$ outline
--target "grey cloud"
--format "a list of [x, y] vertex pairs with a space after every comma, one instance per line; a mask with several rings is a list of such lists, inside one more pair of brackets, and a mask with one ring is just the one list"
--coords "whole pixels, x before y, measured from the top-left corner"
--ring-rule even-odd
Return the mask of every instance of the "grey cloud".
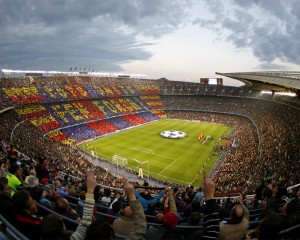
[[[189, 6], [186, 2], [157, 0], [151, 1], [127, 0], [90, 0], [86, 1], [74, 0], [63, 1], [59, 0], [44, 1], [38, 0], [0, 0], [0, 67], [17, 67], [21, 68], [33, 66], [39, 68], [58, 67], [82, 66], [88, 65], [92, 68], [113, 71], [121, 71], [120, 64], [136, 60], [148, 60], [153, 54], [146, 49], [151, 45], [151, 38], [158, 38], [165, 34], [171, 33], [181, 26], [186, 16], [186, 10]], [[140, 36], [150, 40], [145, 43], [139, 41]]]
[[270, 70], [281, 70], [283, 71], [288, 70], [287, 67], [277, 64], [271, 63], [263, 63], [259, 65], [258, 64], [257, 69]]
[[110, 19], [112, 22], [125, 25], [146, 33], [150, 35], [155, 34], [154, 29], [163, 29], [166, 31], [172, 31], [181, 23], [181, 19], [185, 16], [186, 8], [189, 7], [185, 2], [178, 1], [172, 1], [156, 0], [150, 1], [128, 0], [108, 0], [104, 1], [94, 0], [85, 1], [75, 0], [59, 1], [22, 0], [16, 1], [2, 0], [0, 14], [1, 20], [0, 24], [4, 27], [13, 24], [23, 23], [28, 24], [40, 22], [38, 23], [48, 26], [62, 27], [75, 22], [79, 24], [84, 23], [88, 25], [94, 19]]
[[[300, 64], [300, 50], [300, 44], [297, 42], [300, 37], [299, 25], [300, 19], [300, 7], [296, 0], [286, 1], [276, 1], [276, 4], [271, 0], [258, 1], [254, 0], [245, 1], [239, 0], [232, 0], [229, 5], [219, 1], [206, 1], [208, 8], [214, 16], [213, 20], [198, 19], [194, 22], [201, 26], [226, 33], [226, 40], [232, 43], [237, 49], [242, 48], [252, 49], [252, 53], [261, 61], [269, 64], [278, 59], [285, 62]], [[216, 3], [220, 4], [219, 8], [215, 8]], [[210, 26], [216, 26], [213, 28]], [[265, 66], [263, 64], [259, 66]]]

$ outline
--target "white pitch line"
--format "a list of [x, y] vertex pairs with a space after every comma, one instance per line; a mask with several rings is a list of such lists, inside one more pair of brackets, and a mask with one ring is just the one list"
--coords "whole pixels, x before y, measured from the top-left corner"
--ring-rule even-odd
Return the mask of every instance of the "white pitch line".
[[[155, 154], [153, 150], [149, 149], [146, 149], [152, 151], [154, 153], [151, 153], [139, 150], [138, 148], [133, 148], [118, 144], [117, 146], [119, 146], [130, 149], [146, 153], [161, 157], [174, 160], [174, 158], [172, 158], [165, 156], [157, 154]], [[147, 148], [143, 148], [145, 149]]]
[[106, 146], [108, 147], [98, 148], [96, 146], [96, 150], [99, 150], [97, 149], [102, 150], [112, 148], [112, 146]]
[[160, 175], [161, 175], [162, 171], [163, 172], [178, 160], [176, 159], [164, 169], [159, 173], [157, 174]]
[[[147, 153], [155, 154], [153, 150], [145, 148], [131, 148], [131, 149], [144, 152]], [[143, 151], [144, 150], [146, 151]]]

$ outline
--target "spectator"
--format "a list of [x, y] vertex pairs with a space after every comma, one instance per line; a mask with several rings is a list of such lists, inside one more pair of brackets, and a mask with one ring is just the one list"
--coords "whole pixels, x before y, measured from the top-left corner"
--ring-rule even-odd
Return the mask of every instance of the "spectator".
[[32, 176], [28, 181], [28, 187], [24, 188], [30, 193], [31, 197], [37, 202], [40, 202], [41, 199], [43, 194], [43, 189], [40, 187], [39, 180], [37, 177]]
[[[162, 226], [150, 226], [146, 233], [146, 239], [161, 239], [164, 237], [168, 236], [168, 238], [176, 236], [176, 232], [175, 234], [174, 231], [179, 220], [177, 213], [177, 210], [173, 195], [173, 190], [174, 189], [170, 188], [167, 191], [167, 195], [165, 199], [164, 208], [164, 214], [159, 213], [156, 217], [157, 221], [162, 223]], [[170, 210], [169, 207], [169, 203], [170, 205]]]
[[[136, 198], [133, 185], [129, 183], [127, 179], [123, 178], [122, 180], [125, 191], [126, 192], [130, 207], [133, 213], [133, 226], [134, 226], [129, 234], [126, 239], [138, 240], [139, 239], [144, 239], [147, 226], [146, 220], [141, 203]], [[109, 224], [101, 222], [101, 220], [99, 219], [92, 223], [87, 230], [86, 240], [97, 239], [103, 238], [104, 239], [113, 239], [115, 235], [113, 228]]]
[[49, 195], [51, 195], [51, 190], [47, 189], [43, 189], [42, 194], [40, 198], [39, 203], [48, 208], [52, 210], [54, 210], [55, 205], [56, 204], [48, 199], [50, 198]]
[[112, 204], [112, 208], [109, 208], [107, 212], [107, 214], [111, 215], [113, 217], [110, 217], [106, 218], [106, 219], [109, 224], [113, 224], [114, 220], [115, 222], [116, 217], [119, 218], [121, 217], [120, 211], [121, 212], [122, 205], [121, 201], [116, 201]]
[[14, 164], [9, 167], [8, 175], [7, 173], [6, 177], [8, 180], [8, 185], [12, 188], [11, 193], [11, 195], [14, 195], [15, 191], [16, 190], [21, 189], [25, 184], [22, 177], [22, 169], [18, 164]]
[[219, 215], [217, 211], [218, 206], [217, 205], [215, 199], [214, 201], [215, 187], [215, 183], [210, 178], [206, 177], [206, 174], [204, 170], [203, 182], [202, 186], [204, 194], [205, 200], [205, 205], [203, 225], [203, 238], [206, 239], [218, 238], [219, 233], [220, 229], [219, 220]]
[[115, 219], [113, 223], [113, 228], [116, 234], [119, 234], [124, 236], [128, 236], [131, 231], [133, 227], [133, 214], [131, 208], [128, 206], [129, 207], [125, 207], [123, 211], [122, 210], [121, 218]]
[[99, 202], [101, 198], [100, 188], [99, 184], [98, 186], [97, 184], [93, 192], [94, 196], [94, 199], [97, 204], [98, 200]]
[[[146, 211], [145, 212], [146, 215], [152, 216], [156, 216], [158, 212], [156, 210], [156, 204], [151, 203], [147, 205], [149, 206], [148, 207]], [[147, 219], [148, 223], [150, 221], [151, 223], [153, 219], [154, 218]]]
[[284, 227], [287, 228], [300, 224], [300, 188], [299, 188], [296, 194], [295, 198], [290, 199], [290, 201], [284, 206], [282, 210], [283, 220]]
[[101, 199], [102, 202], [107, 206], [109, 206], [111, 203], [111, 199], [110, 194], [111, 196], [111, 190], [107, 188], [105, 188], [104, 191], [104, 195]]
[[78, 215], [69, 205], [69, 204], [68, 200], [64, 198], [61, 198], [56, 201], [55, 210], [58, 213], [66, 217], [71, 218], [71, 219], [76, 220], [78, 219]]
[[36, 177], [36, 171], [32, 169], [32, 171], [31, 169], [28, 176], [26, 176], [25, 181], [25, 182], [28, 186], [28, 182], [31, 177]]
[[41, 179], [46, 178], [46, 179], [50, 179], [50, 174], [49, 163], [49, 159], [46, 158], [46, 159], [41, 160], [40, 165], [37, 166], [38, 172], [37, 176], [41, 182]]
[[43, 218], [41, 225], [41, 240], [52, 239], [72, 239], [70, 240], [84, 239], [86, 234], [86, 228], [90, 225], [92, 218], [92, 209], [94, 202], [92, 193], [96, 183], [94, 174], [91, 172], [87, 172], [87, 197], [86, 201], [87, 203], [85, 207], [84, 206], [83, 218], [80, 222], [74, 233], [69, 236], [66, 231], [63, 220], [59, 216], [54, 214], [50, 214]]
[[221, 240], [230, 239], [234, 240], [235, 239], [241, 239], [244, 237], [246, 229], [248, 228], [250, 215], [248, 210], [244, 205], [242, 199], [240, 195], [239, 201], [240, 203], [235, 205], [231, 210], [230, 213], [230, 219], [228, 222], [224, 222], [224, 221], [220, 223], [220, 230], [219, 239]]
[[178, 212], [184, 212], [189, 206], [189, 204], [182, 199], [182, 195], [184, 196], [185, 194], [184, 189], [182, 189], [174, 188], [174, 198]]
[[68, 186], [62, 186], [61, 182], [58, 180], [57, 181], [57, 188], [59, 192], [60, 198], [65, 198], [68, 194]]
[[65, 197], [68, 201], [69, 203], [77, 205], [78, 201], [78, 196], [74, 187], [72, 186], [70, 186], [68, 190], [68, 195], [65, 196]]
[[144, 210], [147, 210], [149, 204], [154, 203], [152, 204], [156, 204], [163, 196], [165, 194], [164, 191], [162, 191], [153, 199], [146, 200], [146, 199], [141, 196], [141, 194], [136, 191], [135, 192], [136, 198], [140, 200], [143, 206]]
[[[77, 220], [79, 216], [78, 216], [77, 212], [70, 207], [69, 204], [68, 200], [65, 198], [60, 198], [56, 200], [56, 204], [54, 208], [54, 211], [60, 214], [73, 220]], [[76, 227], [74, 224], [67, 221], [65, 221], [66, 228], [69, 230], [74, 231], [75, 231]]]
[[1, 177], [0, 180], [0, 214], [7, 220], [11, 223], [13, 223], [15, 219], [15, 211], [11, 198], [11, 193], [7, 178], [3, 177]]
[[254, 230], [247, 233], [247, 238], [256, 238], [260, 240], [268, 239], [277, 240], [275, 239], [280, 239], [279, 234], [279, 233], [282, 229], [282, 219], [280, 215], [276, 213], [271, 210], [268, 210], [265, 215], [265, 216], [260, 223], [258, 227]]
[[7, 173], [7, 168], [6, 161], [5, 160], [1, 160], [1, 164], [0, 162], [1, 166], [0, 173], [0, 177], [6, 177]]
[[82, 218], [83, 214], [83, 210], [85, 205], [86, 193], [85, 191], [80, 191], [80, 192], [77, 205], [76, 210], [76, 211], [80, 218]]
[[204, 194], [202, 190], [202, 187], [200, 187], [199, 186], [198, 191], [194, 196], [194, 197], [192, 201], [194, 202], [198, 202], [200, 205], [201, 206], [203, 202]]
[[40, 239], [40, 232], [41, 218], [37, 217], [38, 211], [36, 204], [36, 201], [32, 199], [28, 191], [22, 190], [20, 190], [15, 193], [12, 198], [13, 205], [16, 211], [15, 226], [20, 232], [30, 239]]

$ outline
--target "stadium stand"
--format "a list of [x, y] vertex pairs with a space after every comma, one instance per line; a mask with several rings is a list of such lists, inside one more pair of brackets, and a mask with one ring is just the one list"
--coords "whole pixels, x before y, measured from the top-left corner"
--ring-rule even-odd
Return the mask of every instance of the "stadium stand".
[[[53, 77], [34, 77], [34, 81], [24, 78], [1, 78], [0, 99], [1, 119], [0, 132], [1, 179], [6, 177], [11, 165], [18, 164], [22, 170], [22, 175], [17, 176], [22, 184], [26, 177], [33, 179], [30, 173], [35, 172], [40, 185], [35, 188], [26, 188], [30, 193], [30, 204], [38, 207], [37, 217], [47, 217], [43, 223], [53, 227], [52, 236], [59, 237], [54, 230], [53, 219], [60, 217], [66, 222], [67, 230], [64, 235], [71, 239], [84, 239], [83, 229], [87, 230], [86, 239], [92, 239], [98, 226], [102, 226], [102, 232], [119, 239], [152, 239], [173, 239], [218, 238], [239, 233], [240, 240], [246, 236], [254, 238], [295, 239], [299, 238], [300, 208], [300, 168], [299, 164], [300, 124], [300, 108], [286, 99], [282, 102], [273, 100], [245, 87], [212, 86], [176, 81], [114, 78], [52, 76]], [[151, 184], [144, 182], [128, 183], [127, 179], [120, 179], [105, 165], [97, 166], [76, 148], [77, 143], [130, 127], [164, 118], [200, 120], [232, 126], [234, 130], [232, 134], [239, 139], [239, 147], [222, 146], [225, 153], [215, 166], [211, 174], [211, 178], [205, 177], [203, 181], [204, 202], [195, 201], [196, 189], [150, 178]], [[28, 232], [4, 218], [0, 214], [1, 231], [8, 237], [14, 239], [26, 239]], [[127, 236], [118, 234], [117, 229], [112, 223], [112, 209], [115, 202], [121, 205], [120, 219], [122, 227], [130, 229]], [[3, 215], [2, 202], [10, 203], [11, 199], [6, 190], [7, 186], [4, 181], [0, 183], [0, 213]], [[62, 202], [68, 202], [64, 215], [55, 211]], [[22, 215], [33, 221], [25, 203]], [[41, 227], [39, 236], [46, 239]], [[76, 219], [70, 219], [71, 213], [76, 214]], [[161, 191], [160, 198], [154, 201]], [[139, 196], [140, 201], [135, 199], [135, 195]], [[277, 229], [270, 233], [269, 229]], [[134, 173], [127, 168], [128, 173]], [[99, 159], [105, 163], [106, 159]]]

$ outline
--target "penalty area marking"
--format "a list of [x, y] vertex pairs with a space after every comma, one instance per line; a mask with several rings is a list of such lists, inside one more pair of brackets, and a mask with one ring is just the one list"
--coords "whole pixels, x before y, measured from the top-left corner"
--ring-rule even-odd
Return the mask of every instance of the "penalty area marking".
[[163, 176], [160, 174], [166, 170], [177, 161], [177, 159], [173, 159], [173, 162], [170, 164], [159, 173], [157, 174], [161, 176]]
[[[155, 154], [153, 150], [145, 148], [131, 148], [131, 149], [143, 152], [148, 153]], [[143, 151], [144, 150], [146, 151]]]
[[148, 150], [153, 152], [151, 153], [139, 150], [140, 149], [145, 149], [147, 148], [133, 148], [118, 144], [117, 146], [119, 146], [130, 149], [135, 150], [142, 152], [151, 154], [157, 156], [162, 157], [168, 159], [174, 160], [174, 158], [171, 158], [163, 155], [157, 154], [153, 153], [155, 152], [150, 149], [147, 149]]

